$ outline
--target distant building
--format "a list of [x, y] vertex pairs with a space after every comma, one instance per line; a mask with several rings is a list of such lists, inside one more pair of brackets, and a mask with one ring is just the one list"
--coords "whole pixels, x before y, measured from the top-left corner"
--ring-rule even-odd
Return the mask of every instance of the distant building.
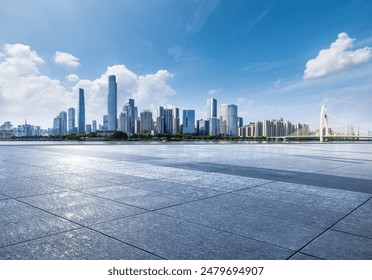
[[91, 124], [86, 124], [86, 133], [88, 134], [92, 132], [92, 128]]
[[109, 76], [108, 87], [108, 91], [109, 89], [108, 96], [108, 112], [107, 117], [108, 119], [107, 130], [112, 131], [116, 131], [118, 127], [117, 124], [117, 88], [116, 77], [115, 75], [111, 75]]
[[68, 134], [76, 134], [76, 126], [75, 113], [75, 109], [73, 108], [69, 108], [68, 111]]
[[227, 136], [237, 136], [238, 134], [238, 124], [237, 109], [237, 105], [231, 104], [221, 104], [220, 113], [220, 133]]
[[102, 129], [105, 131], [109, 130], [108, 129], [108, 117], [109, 116], [105, 115], [103, 117], [103, 122]]
[[61, 111], [59, 115], [60, 119], [60, 129], [59, 134], [62, 135], [66, 135], [68, 134], [67, 125], [67, 113], [65, 111]]
[[197, 120], [197, 134], [203, 136], [209, 135], [209, 126], [210, 122], [209, 120], [205, 120], [201, 119], [202, 120]]
[[84, 89], [80, 88], [79, 90], [79, 94], [78, 119], [78, 133], [81, 134], [85, 134], [85, 102], [84, 93]]
[[179, 108], [177, 107], [173, 107], [173, 111], [172, 112], [173, 116], [172, 133], [175, 134], [180, 133], [180, 119]]
[[215, 98], [211, 98], [207, 100], [208, 108], [208, 114], [207, 119], [209, 120], [211, 118], [217, 118], [217, 100]]
[[96, 120], [93, 120], [92, 123], [92, 132], [96, 132], [97, 130], [97, 124]]
[[183, 134], [194, 134], [195, 132], [195, 110], [183, 110]]
[[140, 132], [142, 133], [146, 133], [144, 132], [150, 133], [153, 129], [153, 121], [152, 112], [149, 110], [145, 110], [140, 113]]

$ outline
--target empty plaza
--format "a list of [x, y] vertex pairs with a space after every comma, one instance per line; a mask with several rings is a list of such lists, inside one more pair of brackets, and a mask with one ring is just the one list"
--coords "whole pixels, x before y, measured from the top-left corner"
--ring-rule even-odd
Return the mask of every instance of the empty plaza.
[[59, 260], [124, 259], [136, 260], [159, 259], [222, 259], [310, 260], [325, 259], [372, 259], [372, 143], [306, 143], [302, 144], [214, 143], [101, 143], [30, 143], [0, 142], [0, 259], [55, 259]]

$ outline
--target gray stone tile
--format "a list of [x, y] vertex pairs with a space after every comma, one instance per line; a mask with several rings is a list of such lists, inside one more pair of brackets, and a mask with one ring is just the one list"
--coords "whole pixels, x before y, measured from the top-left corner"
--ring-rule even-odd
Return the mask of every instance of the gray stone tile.
[[156, 256], [96, 232], [85, 228], [82, 228], [58, 234], [2, 248], [0, 248], [0, 259], [5, 260], [92, 260], [102, 260], [106, 259], [117, 260], [152, 260], [161, 259]]
[[54, 173], [50, 176], [46, 175], [40, 178], [42, 180], [47, 182], [52, 180], [53, 183], [66, 188], [71, 189], [77, 190], [89, 188], [101, 187], [106, 186], [115, 185], [115, 183], [101, 180], [93, 178], [91, 178], [75, 175], [67, 173]]
[[143, 189], [159, 193], [172, 195], [180, 197], [186, 197], [192, 199], [196, 199], [200, 198], [213, 196], [222, 193], [216, 190], [189, 185], [162, 180], [147, 180], [144, 181], [127, 184], [127, 186], [136, 188]]
[[291, 251], [280, 248], [246, 238], [223, 232], [202, 226], [154, 213], [147, 213], [93, 226], [95, 229], [130, 244], [151, 252], [168, 259], [282, 259], [291, 256]]
[[0, 200], [9, 199], [9, 197], [5, 196], [0, 194]]
[[365, 237], [372, 238], [372, 200], [369, 201], [353, 212], [334, 226], [332, 229], [345, 232], [363, 236]]
[[56, 233], [79, 227], [77, 225], [35, 208], [20, 202], [12, 199], [2, 200], [0, 202], [0, 247], [13, 244]]
[[213, 204], [209, 204], [204, 201], [195, 202], [159, 210], [160, 213], [183, 219], [189, 221], [236, 234], [248, 237], [253, 239], [296, 251], [323, 231], [320, 228], [259, 214], [227, 208]]
[[301, 252], [325, 259], [356, 260], [372, 260], [372, 239], [357, 236], [345, 233], [329, 230], [316, 239], [303, 249], [302, 248]]
[[19, 197], [29, 196], [36, 195], [45, 194], [62, 191], [66, 190], [65, 187], [54, 184], [52, 180], [46, 181], [42, 181], [38, 179], [29, 178], [15, 178], [3, 180], [0, 181], [0, 193], [14, 198]]
[[[359, 195], [354, 192], [346, 192], [342, 195], [339, 194], [334, 196], [330, 196], [327, 189], [324, 188], [325, 193], [323, 194], [318, 188], [313, 192], [309, 191], [304, 193], [299, 187], [300, 191], [296, 191], [296, 187], [301, 186], [297, 184], [292, 185], [293, 190], [287, 188], [291, 185], [291, 183], [276, 182], [274, 183], [268, 184], [261, 187], [257, 187], [250, 189], [248, 189], [237, 192], [239, 194], [261, 198], [265, 198], [290, 203], [307, 206], [320, 209], [333, 211], [343, 213], [347, 213], [353, 210], [363, 203], [368, 199], [369, 195]], [[308, 190], [312, 187], [307, 186]]]
[[346, 215], [343, 213], [320, 209], [315, 207], [284, 202], [276, 200], [267, 199], [263, 197], [259, 197], [246, 195], [238, 195], [236, 192], [215, 197], [205, 200], [206, 203], [222, 206], [227, 208], [241, 210], [274, 217], [308, 225], [326, 228], [330, 227]]
[[117, 185], [109, 187], [87, 189], [83, 191], [83, 192], [112, 200], [130, 205], [148, 210], [153, 210], [178, 204], [193, 200], [192, 197], [185, 196], [181, 196], [169, 195], [162, 193], [150, 191], [133, 187], [129, 187], [129, 185]]
[[21, 198], [22, 201], [40, 208], [80, 224], [87, 225], [111, 220], [144, 212], [144, 210], [105, 199], [87, 194], [73, 191], [46, 195]]
[[289, 260], [322, 260], [322, 259], [312, 256], [301, 253], [296, 253], [296, 254], [292, 256]]

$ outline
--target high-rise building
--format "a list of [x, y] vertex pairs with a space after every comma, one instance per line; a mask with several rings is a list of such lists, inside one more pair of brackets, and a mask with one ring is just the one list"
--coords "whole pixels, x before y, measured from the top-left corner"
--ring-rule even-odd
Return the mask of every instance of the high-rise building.
[[208, 114], [207, 119], [213, 118], [217, 118], [217, 100], [215, 98], [211, 98], [207, 100], [208, 106]]
[[108, 117], [109, 116], [105, 115], [103, 117], [103, 123], [102, 127], [103, 131], [107, 131], [108, 129]]
[[86, 132], [87, 134], [92, 132], [92, 128], [91, 124], [86, 124]]
[[195, 132], [195, 110], [183, 110], [183, 134], [194, 134]]
[[214, 136], [216, 136], [220, 134], [220, 119], [216, 118], [210, 118], [209, 121], [209, 135]]
[[127, 131], [125, 131], [125, 132], [133, 134], [135, 131], [135, 121], [137, 118], [138, 112], [137, 107], [134, 106], [135, 102], [134, 99], [130, 99], [129, 98], [128, 103], [125, 104], [123, 108], [123, 112], [126, 112], [127, 116]]
[[69, 108], [68, 111], [68, 134], [76, 134], [76, 128], [75, 113], [75, 109], [73, 108]]
[[92, 123], [92, 132], [96, 132], [97, 130], [97, 124], [96, 120], [93, 120]]
[[164, 133], [171, 134], [173, 133], [173, 110], [171, 109], [164, 109]]
[[65, 111], [61, 111], [63, 112], [60, 112], [59, 117], [60, 115], [60, 120], [61, 124], [60, 125], [60, 129], [59, 134], [62, 135], [67, 135], [67, 113]]
[[121, 112], [119, 116], [119, 127], [118, 129], [123, 132], [128, 133], [129, 129], [128, 125], [129, 123], [128, 119], [128, 115], [127, 111], [123, 111], [125, 112]]
[[237, 123], [238, 128], [244, 127], [243, 126], [243, 118], [242, 117], [238, 117], [238, 125]]
[[228, 136], [237, 136], [238, 134], [238, 126], [237, 128], [238, 123], [237, 110], [237, 105], [231, 104], [221, 104], [220, 113], [220, 130], [221, 134]]
[[173, 130], [172, 132], [173, 134], [180, 133], [180, 121], [179, 108], [177, 107], [173, 107], [173, 113], [172, 111], [173, 117]]
[[109, 78], [109, 83], [108, 90], [109, 88], [108, 97], [108, 121], [107, 130], [112, 131], [116, 131], [117, 129], [117, 89], [116, 76], [114, 75], [110, 75]]
[[55, 136], [60, 135], [60, 126], [61, 124], [60, 117], [58, 114], [54, 119], [53, 123], [53, 127], [51, 133], [51, 134]]
[[152, 131], [153, 127], [153, 123], [152, 112], [149, 110], [145, 110], [140, 113], [140, 132], [143, 133], [149, 133]]
[[209, 124], [209, 120], [205, 120], [201, 119], [202, 120], [197, 120], [197, 134], [203, 136], [205, 136], [209, 134], [209, 129], [210, 131]]
[[161, 134], [165, 133], [165, 128], [164, 111], [164, 107], [162, 106], [158, 106], [157, 111], [157, 119], [156, 124], [157, 132]]
[[78, 116], [78, 133], [81, 134], [85, 134], [85, 102], [84, 93], [84, 89], [80, 88], [79, 91], [79, 97]]

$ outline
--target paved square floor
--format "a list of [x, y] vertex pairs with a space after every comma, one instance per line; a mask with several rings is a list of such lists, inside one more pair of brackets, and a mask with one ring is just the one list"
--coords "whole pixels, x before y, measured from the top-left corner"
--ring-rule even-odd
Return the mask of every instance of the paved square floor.
[[93, 143], [14, 143], [0, 142], [0, 259], [232, 259], [305, 259], [309, 260], [328, 259], [372, 259], [372, 144], [364, 143], [313, 144], [199, 143]]

